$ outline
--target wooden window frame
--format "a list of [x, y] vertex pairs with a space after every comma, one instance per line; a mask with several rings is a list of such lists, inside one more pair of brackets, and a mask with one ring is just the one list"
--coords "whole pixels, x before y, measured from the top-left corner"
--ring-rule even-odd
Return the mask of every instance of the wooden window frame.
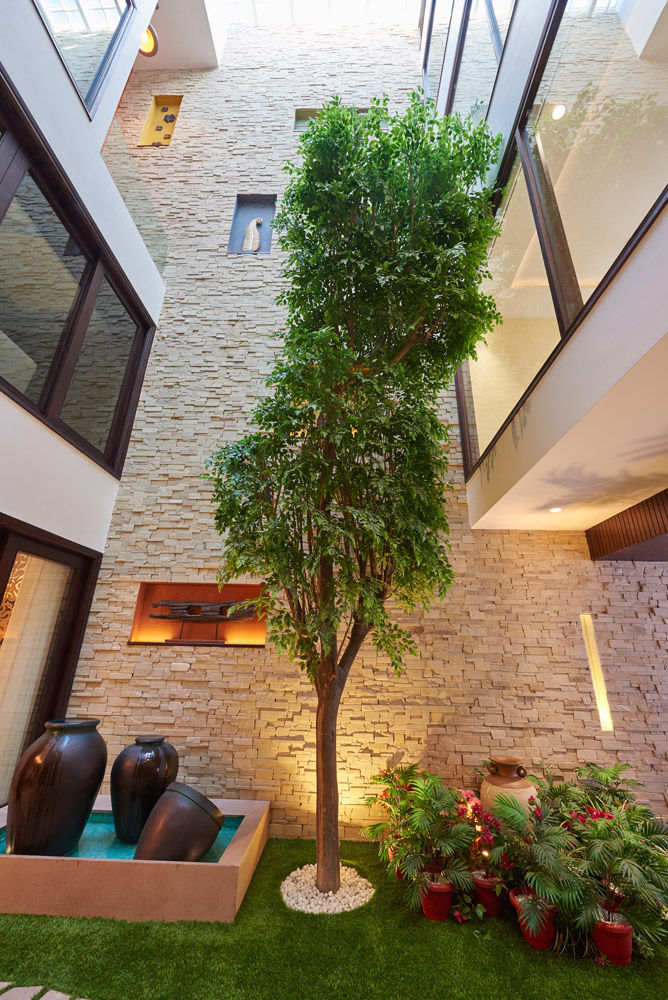
[[[29, 172], [53, 211], [88, 260], [77, 298], [55, 353], [40, 400], [35, 403], [0, 375], [0, 390], [116, 478], [120, 478], [152, 344], [155, 327], [129, 283], [124, 273], [74, 191], [69, 187], [61, 169], [24, 109], [2, 102], [7, 91], [0, 74], [0, 124], [5, 130], [0, 139], [0, 225], [22, 180]], [[59, 417], [95, 305], [101, 283], [105, 278], [137, 327], [104, 451], [100, 451]]]
[[0, 598], [6, 588], [17, 551], [21, 551], [69, 565], [74, 571], [68, 592], [63, 617], [58, 629], [50, 662], [43, 680], [42, 691], [37, 705], [33, 708], [31, 725], [25, 739], [24, 748], [40, 735], [47, 719], [61, 717], [66, 712], [103, 554], [0, 513]]

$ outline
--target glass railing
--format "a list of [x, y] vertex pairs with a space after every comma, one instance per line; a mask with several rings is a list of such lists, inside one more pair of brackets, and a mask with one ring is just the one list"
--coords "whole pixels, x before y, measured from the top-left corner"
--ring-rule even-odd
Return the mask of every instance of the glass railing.
[[157, 211], [150, 190], [140, 175], [138, 163], [132, 153], [118, 121], [113, 121], [102, 150], [102, 155], [112, 177], [160, 273], [164, 272], [167, 260], [169, 247], [167, 234]]

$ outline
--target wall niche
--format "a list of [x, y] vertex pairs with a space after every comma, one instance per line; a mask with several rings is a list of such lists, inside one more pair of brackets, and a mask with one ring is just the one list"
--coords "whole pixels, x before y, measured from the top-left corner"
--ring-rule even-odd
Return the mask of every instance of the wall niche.
[[132, 629], [128, 644], [183, 646], [261, 647], [266, 644], [266, 623], [251, 609], [241, 612], [228, 605], [260, 597], [260, 584], [228, 584], [219, 589], [217, 583], [200, 583], [142, 582], [139, 588]]
[[[232, 225], [228, 247], [228, 253], [239, 254], [270, 254], [277, 195], [273, 194], [237, 194]], [[253, 225], [253, 220], [262, 220]]]

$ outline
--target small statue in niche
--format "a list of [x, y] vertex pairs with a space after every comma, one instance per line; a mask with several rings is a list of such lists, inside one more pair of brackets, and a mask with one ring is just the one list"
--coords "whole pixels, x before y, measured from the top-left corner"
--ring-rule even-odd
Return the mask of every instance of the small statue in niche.
[[245, 252], [252, 252], [256, 253], [259, 249], [260, 243], [260, 234], [257, 227], [261, 224], [263, 220], [260, 216], [251, 220], [245, 231], [242, 249]]

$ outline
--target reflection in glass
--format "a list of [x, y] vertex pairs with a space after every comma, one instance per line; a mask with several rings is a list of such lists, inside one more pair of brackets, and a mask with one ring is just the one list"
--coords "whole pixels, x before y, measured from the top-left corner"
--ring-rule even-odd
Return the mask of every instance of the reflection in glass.
[[475, 420], [475, 431], [471, 436], [473, 443], [477, 437], [478, 453], [471, 456], [474, 462], [489, 443], [559, 341], [560, 335], [522, 171], [516, 161], [500, 212], [502, 230], [492, 247], [488, 264], [493, 278], [487, 281], [484, 290], [494, 298], [504, 321], [489, 334], [487, 343], [479, 346], [477, 360], [469, 362], [470, 394]]
[[86, 96], [101, 64], [111, 41], [129, 5], [128, 0], [35, 0], [49, 27], [61, 54], [82, 96]]
[[38, 403], [55, 353], [78, 295], [79, 287], [86, 265], [86, 260], [30, 175], [25, 175], [0, 227], [0, 375], [32, 400]]
[[438, 94], [446, 45], [454, 0], [436, 0], [427, 65], [427, 94], [435, 100]]
[[486, 8], [484, 0], [473, 0], [469, 20], [459, 73], [457, 79], [452, 111], [458, 113], [464, 117], [471, 114], [475, 121], [484, 119], [491, 95], [498, 66], [490, 32]]
[[0, 594], [0, 803], [6, 802], [12, 775], [32, 726], [34, 712], [38, 704], [45, 677], [51, 664], [73, 571], [69, 566], [23, 552], [17, 552], [4, 594]]
[[102, 283], [61, 413], [59, 417], [102, 453], [105, 449], [137, 329], [136, 325], [105, 278]]
[[501, 36], [502, 40], [505, 41], [513, 10], [515, 4], [515, 0], [492, 0], [492, 5]]
[[[531, 115], [529, 129], [535, 151], [543, 157], [552, 182], [583, 299], [588, 298], [664, 188], [668, 177], [668, 36], [651, 35], [642, 49], [643, 40], [625, 28], [619, 13], [604, 1], [593, 5], [570, 1], [564, 16]], [[640, 5], [632, 2], [625, 6], [625, 25], [632, 25], [632, 9]]]

